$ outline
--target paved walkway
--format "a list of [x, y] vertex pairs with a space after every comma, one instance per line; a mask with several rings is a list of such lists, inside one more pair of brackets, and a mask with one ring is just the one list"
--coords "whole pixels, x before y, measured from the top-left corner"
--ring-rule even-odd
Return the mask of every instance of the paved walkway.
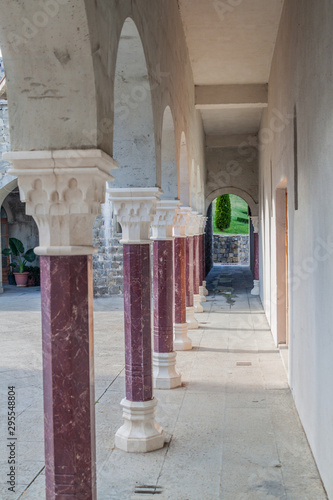
[[[326, 498], [320, 479], [295, 409], [279, 353], [274, 344], [259, 299], [250, 295], [251, 277], [247, 268], [216, 266], [209, 276], [210, 295], [204, 307], [206, 311], [199, 316], [201, 328], [190, 333], [195, 347], [192, 351], [177, 353], [178, 366], [183, 375], [184, 387], [170, 391], [155, 391], [158, 402], [157, 420], [165, 430], [167, 443], [163, 450], [143, 455], [127, 454], [114, 448], [114, 434], [122, 423], [119, 403], [124, 393], [123, 304], [121, 297], [95, 300], [95, 345], [98, 500], [147, 499], [158, 493], [161, 500], [259, 500], [263, 499], [320, 500]], [[0, 500], [20, 499], [44, 500], [44, 481], [40, 306], [40, 293], [36, 290], [0, 295], [0, 344], [1, 348], [0, 379]], [[6, 442], [6, 402], [8, 385], [15, 385], [18, 405], [18, 482], [15, 494], [8, 491], [5, 484], [8, 468]]]

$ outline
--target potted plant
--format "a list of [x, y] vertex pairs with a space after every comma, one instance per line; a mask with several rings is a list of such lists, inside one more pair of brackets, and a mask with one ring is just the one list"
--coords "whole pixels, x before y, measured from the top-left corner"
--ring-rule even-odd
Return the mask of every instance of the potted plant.
[[32, 248], [25, 252], [24, 245], [19, 239], [15, 238], [9, 238], [9, 248], [3, 249], [2, 254], [6, 256], [11, 256], [14, 261], [9, 264], [14, 270], [19, 269], [13, 272], [16, 282], [17, 286], [22, 287], [26, 287], [29, 274], [25, 269], [27, 262], [32, 262], [36, 259], [36, 255]]
[[29, 272], [29, 274], [27, 284], [28, 288], [30, 286], [40, 286], [40, 267], [36, 266], [25, 266], [24, 270], [28, 272]]

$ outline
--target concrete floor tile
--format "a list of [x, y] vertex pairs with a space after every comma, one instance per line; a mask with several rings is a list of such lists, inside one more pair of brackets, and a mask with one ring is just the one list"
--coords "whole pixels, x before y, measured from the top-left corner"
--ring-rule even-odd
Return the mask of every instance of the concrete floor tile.
[[[98, 500], [138, 500], [151, 496], [137, 493], [139, 486], [161, 487], [158, 491], [160, 500], [259, 500], [264, 499], [321, 500], [326, 498], [312, 455], [298, 417], [279, 354], [274, 344], [259, 298], [251, 296], [252, 278], [247, 268], [219, 266], [213, 269], [207, 281], [210, 293], [204, 306], [206, 312], [196, 315], [201, 328], [188, 332], [193, 341], [193, 351], [177, 352], [177, 365], [185, 385], [171, 391], [153, 391], [158, 401], [156, 419], [164, 428], [166, 443], [163, 449], [148, 454], [127, 454], [114, 448], [114, 435], [123, 422], [120, 402], [125, 393], [124, 370], [123, 297], [94, 300], [95, 342], [95, 401], [96, 423]], [[32, 485], [17, 485], [17, 497], [8, 496], [3, 477], [6, 467], [6, 453], [1, 452], [6, 436], [5, 405], [0, 405], [0, 499], [16, 500], [25, 489], [22, 499], [45, 500], [45, 477], [43, 472], [35, 478], [43, 464], [43, 415], [40, 316], [40, 294], [19, 292], [13, 302], [11, 292], [0, 297], [1, 350], [0, 379], [0, 399], [5, 402], [8, 383], [17, 387], [18, 431], [18, 451], [21, 479]], [[225, 279], [233, 290], [231, 298], [211, 290], [220, 285]]]

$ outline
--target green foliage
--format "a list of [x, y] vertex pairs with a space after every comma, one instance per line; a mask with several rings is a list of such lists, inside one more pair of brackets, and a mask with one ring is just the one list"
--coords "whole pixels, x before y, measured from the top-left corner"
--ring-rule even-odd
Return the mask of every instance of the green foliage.
[[231, 210], [230, 195], [223, 195], [218, 197], [216, 203], [215, 219], [216, 227], [222, 231], [230, 227], [231, 219]]
[[240, 223], [248, 224], [248, 218], [238, 217], [236, 218], [237, 222], [242, 222]]
[[[248, 210], [248, 206], [246, 202], [241, 198], [235, 195], [229, 195], [231, 204], [231, 223], [229, 228], [222, 231], [216, 227], [215, 216], [215, 210], [216, 200], [214, 200], [213, 205], [213, 230], [214, 234], [227, 234], [231, 235], [242, 234], [249, 234]], [[237, 219], [243, 219], [242, 222]]]
[[19, 239], [15, 238], [9, 238], [9, 248], [4, 249], [2, 252], [3, 255], [8, 256], [12, 256], [15, 261], [9, 264], [15, 271], [17, 267], [18, 268], [17, 272], [22, 273], [24, 272], [24, 268], [28, 262], [32, 262], [37, 258], [33, 250], [34, 249], [30, 249], [25, 252], [24, 245]]
[[33, 278], [34, 284], [34, 286], [40, 286], [40, 267], [38, 266], [25, 266], [24, 271], [28, 271]]

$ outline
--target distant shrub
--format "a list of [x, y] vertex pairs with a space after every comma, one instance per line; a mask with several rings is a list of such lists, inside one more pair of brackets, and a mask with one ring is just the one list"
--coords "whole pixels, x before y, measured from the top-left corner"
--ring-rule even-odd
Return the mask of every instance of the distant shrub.
[[218, 197], [216, 202], [215, 219], [216, 227], [222, 231], [230, 227], [231, 219], [231, 206], [230, 199], [229, 195], [223, 195]]

